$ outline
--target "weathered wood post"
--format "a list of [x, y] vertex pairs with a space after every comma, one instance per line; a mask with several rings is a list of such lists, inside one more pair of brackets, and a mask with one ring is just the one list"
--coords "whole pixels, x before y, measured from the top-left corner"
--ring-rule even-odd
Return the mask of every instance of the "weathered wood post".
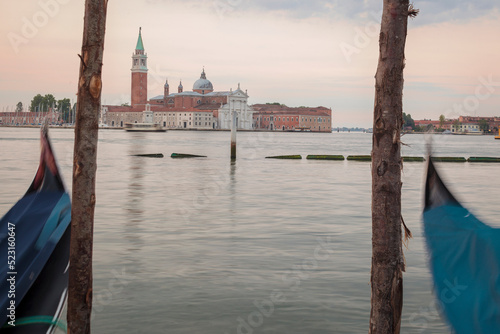
[[409, 0], [384, 0], [379, 45], [379, 60], [376, 74], [372, 158], [372, 258], [371, 281], [371, 308], [369, 333], [378, 334], [399, 333], [400, 329], [403, 298], [403, 282], [404, 260], [402, 251], [401, 214], [401, 173], [402, 165], [400, 147], [400, 132], [403, 123], [402, 114], [403, 71], [405, 57], [404, 53], [407, 30], [408, 16], [414, 16], [418, 11], [409, 6]]
[[83, 37], [79, 78], [75, 134], [73, 170], [71, 238], [67, 317], [68, 323], [68, 334], [91, 333], [90, 319], [92, 306], [92, 258], [94, 209], [96, 200], [95, 193], [96, 158], [97, 154], [98, 122], [101, 94], [101, 74], [107, 6], [107, 0], [86, 0]]
[[231, 132], [231, 160], [235, 160], [236, 158], [236, 142], [237, 122], [237, 114], [235, 109], [234, 111], [234, 103], [231, 103], [231, 100], [232, 90], [231, 88], [229, 99], [229, 104], [230, 114], [232, 119]]

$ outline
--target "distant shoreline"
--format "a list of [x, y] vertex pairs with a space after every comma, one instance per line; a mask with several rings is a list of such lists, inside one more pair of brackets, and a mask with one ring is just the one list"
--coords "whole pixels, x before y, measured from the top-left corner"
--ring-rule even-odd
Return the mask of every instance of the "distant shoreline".
[[[265, 130], [258, 130], [254, 129], [250, 130], [241, 129], [237, 132], [246, 132], [269, 133], [314, 133], [318, 134], [341, 133], [361, 133], [372, 134], [372, 132], [356, 131], [333, 131], [329, 132], [309, 131], [287, 131]], [[167, 128], [167, 131], [189, 131], [212, 132], [230, 132], [230, 129], [194, 129], [172, 128]], [[444, 134], [441, 132], [435, 132], [431, 134], [437, 135], [470, 136], [494, 136], [497, 134], [495, 133], [471, 134], [452, 134], [450, 133]], [[42, 126], [32, 125], [0, 125], [0, 128], [4, 127], [7, 128], [39, 128]], [[402, 132], [401, 135], [423, 135], [429, 133], [423, 132]], [[74, 126], [56, 126], [50, 125], [49, 128], [62, 129], [74, 129]], [[124, 128], [116, 127], [99, 127], [99, 130], [124, 130]]]
[[[260, 130], [254, 129], [250, 130], [244, 129], [239, 129], [238, 132], [259, 132], [280, 133], [312, 133], [327, 134], [332, 132], [318, 131], [286, 131], [264, 130]], [[212, 132], [230, 132], [230, 129], [195, 129], [173, 128], [167, 128], [167, 131], [189, 131]], [[42, 126], [30, 125], [0, 125], [0, 128], [4, 127], [9, 128], [39, 128]], [[98, 130], [120, 130], [124, 131], [124, 128], [118, 127], [99, 127]], [[49, 128], [62, 129], [74, 129], [74, 126], [59, 126], [49, 125]]]

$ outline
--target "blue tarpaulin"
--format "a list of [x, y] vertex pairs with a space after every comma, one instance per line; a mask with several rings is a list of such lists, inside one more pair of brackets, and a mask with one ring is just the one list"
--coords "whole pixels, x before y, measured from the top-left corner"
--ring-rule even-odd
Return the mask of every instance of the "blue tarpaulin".
[[480, 221], [466, 209], [459, 204], [444, 186], [431, 163], [429, 165], [426, 194], [426, 209], [423, 214], [424, 226], [424, 232], [430, 257], [430, 265], [433, 276], [436, 296], [443, 312], [454, 331], [458, 334], [500, 333], [500, 229], [490, 227]]

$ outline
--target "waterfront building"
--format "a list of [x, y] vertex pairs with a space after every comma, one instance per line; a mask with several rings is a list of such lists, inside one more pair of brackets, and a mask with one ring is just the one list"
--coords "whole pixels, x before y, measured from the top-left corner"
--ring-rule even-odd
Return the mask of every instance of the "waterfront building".
[[496, 130], [500, 129], [500, 117], [492, 117], [470, 116], [461, 116], [457, 119], [462, 123], [470, 123], [479, 124], [483, 123], [488, 125], [490, 131], [491, 130]]
[[288, 106], [274, 103], [276, 104], [255, 104], [251, 106], [255, 111], [253, 118], [254, 122], [254, 129], [277, 131], [300, 131], [323, 132], [331, 132], [331, 126], [332, 122], [331, 117], [331, 109], [324, 107], [289, 107]]
[[177, 93], [172, 93], [167, 79], [164, 85], [163, 95], [158, 95], [148, 100], [147, 95], [147, 55], [144, 48], [141, 31], [140, 29], [135, 51], [132, 56], [131, 99], [131, 105], [119, 106], [103, 105], [101, 109], [101, 123], [111, 127], [123, 127], [125, 123], [143, 123], [147, 112], [153, 112], [153, 121], [167, 128], [198, 129], [230, 129], [231, 112], [237, 112], [238, 129], [252, 129], [253, 110], [248, 104], [248, 94], [240, 88], [240, 83], [236, 90], [222, 91], [215, 91], [212, 82], [208, 80], [204, 68], [199, 79], [194, 82], [192, 91], [185, 91], [181, 80], [177, 89]]
[[451, 130], [451, 127], [454, 121], [455, 120], [445, 120], [441, 127], [441, 123], [439, 120], [435, 120], [426, 119], [422, 120], [414, 120], [415, 126], [419, 126], [426, 129], [433, 128], [433, 129], [437, 129], [441, 128], [445, 130]]
[[461, 134], [483, 134], [483, 132], [480, 128], [479, 124], [475, 123], [461, 123], [461, 122], [457, 124], [453, 124], [451, 127], [451, 131], [452, 133]]
[[62, 124], [62, 120], [61, 115], [56, 109], [49, 108], [49, 110], [44, 112], [22, 112], [24, 111], [16, 112], [0, 112], [0, 125], [7, 125], [11, 126], [22, 125], [36, 125], [40, 124], [46, 120], [52, 125], [58, 124]]
[[438, 120], [432, 120], [428, 119], [420, 120], [415, 120], [415, 126], [419, 126], [423, 128], [431, 128], [437, 129], [442, 128], [446, 130], [450, 130], [452, 132], [469, 132], [489, 129], [489, 132], [496, 132], [500, 127], [500, 117], [493, 117], [471, 116], [460, 116], [456, 119], [446, 119], [443, 123], [441, 127], [441, 122]]

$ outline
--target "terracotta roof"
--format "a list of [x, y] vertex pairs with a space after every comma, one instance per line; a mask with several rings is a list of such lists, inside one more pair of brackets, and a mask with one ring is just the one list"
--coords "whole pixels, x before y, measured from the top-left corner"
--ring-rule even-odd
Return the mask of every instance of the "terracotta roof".
[[103, 107], [107, 107], [109, 113], [110, 112], [143, 112], [145, 108], [143, 107], [133, 107], [133, 108], [130, 106], [117, 106], [107, 105], [103, 105]]
[[251, 106], [256, 112], [255, 114], [264, 114], [287, 115], [294, 115], [292, 116], [300, 115], [323, 116], [331, 116], [331, 109], [320, 106], [321, 107], [290, 107], [283, 105], [256, 104], [255, 104]]
[[[106, 107], [108, 108], [108, 112], [144, 112], [145, 110], [145, 106], [136, 106], [132, 107], [128, 106], [112, 106], [106, 105], [102, 107]], [[158, 105], [150, 105], [150, 110], [154, 112], [193, 112], [198, 111], [197, 109], [193, 108], [165, 108], [164, 106]]]
[[298, 113], [313, 112], [313, 113], [318, 112], [325, 112], [330, 113], [331, 109], [322, 106], [316, 107], [289, 107], [285, 105], [263, 104], [255, 104], [251, 106], [255, 111], [261, 112], [265, 112], [269, 113], [271, 112], [275, 113], [288, 112]]

